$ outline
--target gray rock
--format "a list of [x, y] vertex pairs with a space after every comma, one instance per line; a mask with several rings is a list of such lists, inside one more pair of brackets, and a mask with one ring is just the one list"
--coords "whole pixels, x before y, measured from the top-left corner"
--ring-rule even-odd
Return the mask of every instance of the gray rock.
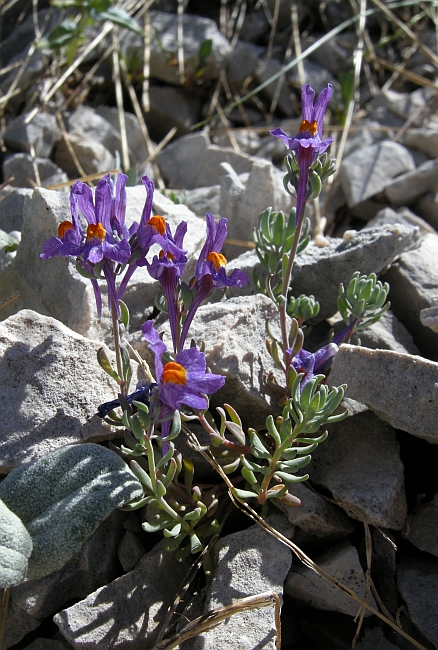
[[0, 191], [0, 227], [3, 231], [8, 232], [15, 230], [22, 231], [24, 207], [26, 197], [30, 197], [32, 194], [32, 190], [24, 188], [16, 188], [6, 187]]
[[398, 646], [395, 645], [386, 639], [383, 630], [379, 626], [374, 628], [365, 630], [364, 635], [362, 639], [356, 646], [356, 650], [397, 650]]
[[438, 332], [438, 297], [434, 297], [432, 300], [434, 306], [420, 310], [420, 320], [423, 325], [430, 328], [433, 332]]
[[228, 162], [238, 175], [250, 171], [256, 158], [243, 153], [238, 153], [230, 147], [220, 147], [216, 145], [211, 145], [208, 136], [203, 132], [182, 137], [165, 147], [155, 158], [162, 174], [168, 180], [170, 187], [177, 188], [191, 189], [216, 185], [220, 177], [220, 165]]
[[434, 306], [434, 297], [438, 296], [438, 271], [436, 263], [438, 251], [438, 236], [434, 234], [427, 234], [421, 240], [416, 248], [402, 253], [400, 257], [385, 274], [381, 279], [391, 284], [390, 298], [393, 312], [405, 326], [412, 335], [421, 352], [434, 360], [438, 360], [438, 334], [422, 324], [420, 318], [420, 311]]
[[409, 516], [405, 530], [402, 531], [403, 536], [406, 538], [419, 549], [438, 557], [438, 508], [432, 503], [422, 504], [413, 514]]
[[383, 107], [387, 109], [394, 115], [402, 120], [406, 120], [412, 117], [419, 109], [423, 108], [427, 99], [430, 94], [429, 89], [421, 88], [410, 93], [401, 93], [390, 89], [382, 91], [373, 97], [369, 103], [370, 108]]
[[[111, 171], [115, 166], [115, 160], [108, 149], [98, 141], [83, 135], [77, 132], [72, 132], [67, 135], [71, 146], [84, 172], [88, 175]], [[57, 145], [55, 155], [55, 163], [67, 173], [69, 177], [76, 178], [82, 175], [76, 165], [64, 139], [61, 139]]]
[[145, 115], [146, 123], [153, 139], [159, 141], [163, 139], [172, 128], [176, 128], [175, 138], [191, 133], [191, 126], [200, 120], [201, 99], [188, 89], [169, 86], [151, 86], [149, 93], [150, 105], [150, 109]]
[[[200, 45], [208, 39], [212, 40], [212, 49], [206, 60], [202, 75], [203, 80], [214, 79], [219, 76], [221, 65], [225, 63], [231, 51], [231, 47], [228, 41], [221, 33], [213, 20], [192, 14], [182, 13], [182, 23], [184, 66], [184, 75], [181, 80], [178, 71], [178, 65], [169, 65], [169, 56], [177, 58], [178, 48], [178, 16], [174, 13], [151, 10], [149, 14], [152, 34], [158, 34], [159, 38], [151, 38], [150, 57], [150, 77], [175, 85], [183, 85], [186, 80], [193, 78], [200, 63], [199, 56]], [[128, 59], [133, 55], [143, 50], [144, 45], [142, 37], [131, 33], [125, 39], [126, 55]]]
[[196, 215], [204, 217], [207, 212], [217, 215], [220, 213], [220, 184], [208, 187], [195, 189], [186, 191], [185, 196], [187, 207]]
[[[338, 94], [340, 87], [339, 83], [335, 77], [330, 72], [325, 65], [321, 65], [307, 58], [302, 61], [306, 83], [309, 83], [318, 95], [324, 88], [327, 88], [328, 82], [334, 86], [334, 93]], [[300, 87], [300, 80], [298, 66], [296, 66], [287, 74], [287, 78], [297, 87]]]
[[31, 153], [31, 148], [33, 144], [35, 156], [46, 158], [50, 157], [54, 145], [59, 138], [61, 133], [56, 120], [55, 116], [47, 113], [38, 112], [31, 122], [25, 123], [26, 119], [30, 114], [22, 114], [8, 123], [3, 136], [5, 144], [12, 150], [21, 151]]
[[163, 550], [161, 542], [145, 555], [132, 571], [90, 594], [87, 598], [60, 612], [53, 618], [61, 633], [74, 648], [82, 650], [106, 650], [109, 646], [114, 649], [129, 648], [133, 650], [142, 650], [145, 646], [152, 647], [160, 627], [164, 620], [168, 606], [173, 602], [188, 568], [184, 562], [178, 563], [173, 554]]
[[144, 556], [146, 549], [138, 535], [133, 531], [128, 529], [121, 540], [118, 549], [118, 557], [124, 571], [128, 572], [132, 570], [140, 559]]
[[395, 616], [399, 603], [395, 577], [396, 569], [396, 549], [391, 541], [394, 543], [394, 536], [390, 531], [377, 528], [371, 527], [370, 531], [372, 548], [371, 567], [371, 575], [376, 589], [382, 601], [389, 611]]
[[423, 234], [434, 231], [429, 224], [405, 207], [401, 207], [396, 211], [389, 207], [385, 207], [379, 210], [375, 216], [367, 223], [363, 230], [371, 229], [387, 225], [401, 224], [408, 227], [413, 228], [411, 244], [407, 246], [406, 251], [410, 248], [416, 248], [417, 242], [421, 240]]
[[397, 206], [402, 205], [410, 205], [419, 197], [427, 192], [431, 191], [435, 192], [438, 191], [438, 158], [424, 163], [414, 170], [400, 175], [385, 187], [385, 195], [390, 203]]
[[[10, 469], [70, 443], [95, 442], [115, 437], [115, 433], [99, 417], [92, 418], [99, 404], [114, 398], [115, 386], [97, 362], [96, 354], [100, 344], [84, 338], [53, 319], [28, 310], [24, 310], [0, 323], [2, 364], [0, 370], [0, 387], [4, 418], [1, 447], [0, 473], [7, 473]], [[84, 386], [88, 386], [91, 390], [84, 390]]]
[[[34, 49], [28, 57], [29, 49], [26, 48], [18, 53], [10, 60], [10, 65], [19, 62], [20, 68], [24, 61], [23, 72], [17, 89], [19, 92], [11, 97], [8, 102], [8, 109], [18, 112], [22, 108], [23, 99], [30, 98], [32, 92], [31, 89], [32, 84], [38, 83], [47, 71], [47, 60], [40, 49]], [[17, 74], [17, 68], [13, 68], [6, 76], [2, 77], [0, 84], [0, 93], [7, 94], [10, 90], [13, 83], [15, 82]], [[44, 146], [44, 151], [38, 151], [35, 149], [35, 154], [44, 157], [49, 155], [46, 150], [47, 142]], [[21, 145], [10, 147], [17, 150], [27, 151], [30, 149], [24, 148]], [[18, 44], [14, 43], [16, 49]], [[40, 112], [39, 115], [45, 115]], [[21, 136], [18, 141], [21, 142]], [[16, 137], [13, 134], [12, 138]]]
[[[232, 136], [238, 147], [243, 152], [251, 155], [256, 154], [260, 147], [262, 139], [254, 130], [247, 128], [240, 129], [232, 129]], [[212, 143], [222, 147], [229, 147], [233, 146], [229, 132], [220, 132], [212, 136]]]
[[4, 646], [4, 650], [6, 650], [19, 642], [29, 633], [38, 628], [41, 623], [41, 620], [29, 615], [23, 610], [17, 606], [10, 599], [7, 616], [7, 622], [5, 631]]
[[419, 198], [419, 199], [415, 204], [413, 208], [417, 214], [425, 220], [429, 224], [433, 227], [435, 231], [438, 229], [438, 193], [428, 192]]
[[[294, 113], [294, 104], [291, 99], [289, 86], [286, 75], [284, 77], [271, 82], [263, 89], [263, 93], [266, 94], [271, 101], [276, 101], [276, 107], [286, 115], [290, 115]], [[260, 61], [255, 74], [257, 83], [261, 84], [267, 81], [276, 74], [281, 71], [283, 65], [278, 59], [270, 58]]]
[[32, 159], [31, 154], [19, 153], [7, 157], [3, 163], [3, 175], [5, 179], [12, 177], [15, 179], [9, 184], [14, 187], [32, 188], [39, 184], [36, 177], [35, 168], [37, 168], [40, 181], [42, 185], [55, 174], [62, 174], [62, 170], [53, 163], [50, 159], [37, 157]]
[[225, 375], [227, 379], [225, 386], [212, 398], [212, 405], [230, 403], [237, 410], [244, 423], [245, 427], [249, 425], [257, 429], [265, 426], [266, 417], [278, 408], [277, 403], [278, 397], [271, 394], [265, 384], [264, 377], [272, 370], [280, 384], [284, 381], [281, 373], [274, 368], [274, 363], [266, 350], [265, 337], [265, 324], [268, 317], [274, 319], [273, 330], [280, 336], [279, 330], [274, 326], [278, 311], [271, 300], [262, 294], [254, 296], [235, 298], [219, 303], [201, 305], [189, 331], [188, 340], [193, 337], [196, 342], [205, 341], [205, 351], [208, 365], [214, 373]]
[[[238, 177], [229, 166], [222, 163], [221, 193], [220, 210], [221, 216], [228, 218], [228, 237], [237, 241], [252, 242], [252, 235], [260, 214], [269, 206], [276, 211], [283, 210], [288, 217], [293, 204], [292, 198], [285, 190], [283, 184], [283, 174], [276, 169], [271, 162], [262, 160], [256, 159], [252, 166], [245, 188]], [[225, 245], [224, 250], [227, 259], [231, 259], [246, 251], [248, 247]]]
[[[329, 378], [329, 385], [337, 385], [343, 382], [348, 383], [347, 395], [364, 403], [380, 418], [395, 427], [433, 443], [438, 443], [438, 431], [436, 425], [438, 405], [436, 398], [437, 389], [436, 382], [438, 363], [417, 356], [384, 350], [374, 350], [343, 344], [334, 359]], [[409, 377], [409, 381], [400, 381], [400, 377]]]
[[72, 647], [67, 643], [65, 641], [48, 639], [44, 638], [35, 639], [30, 645], [26, 646], [24, 650], [68, 650]]
[[415, 164], [409, 151], [400, 144], [389, 141], [384, 141], [380, 143], [364, 147], [344, 159], [339, 169], [339, 177], [349, 208], [383, 190], [395, 177], [405, 172], [415, 169]]
[[69, 133], [73, 133], [86, 139], [94, 140], [104, 145], [114, 156], [116, 151], [121, 151], [121, 141], [120, 134], [106, 118], [88, 106], [81, 105], [68, 117], [67, 124]]
[[122, 524], [127, 514], [116, 509], [99, 527], [89, 540], [85, 542], [81, 550], [62, 568], [42, 578], [35, 580], [28, 580], [11, 590], [11, 601], [28, 614], [39, 619], [43, 619], [73, 600], [84, 598], [93, 591], [118, 577], [121, 572], [117, 556], [117, 548], [123, 534]]
[[436, 614], [436, 595], [438, 587], [438, 562], [434, 560], [415, 558], [405, 558], [397, 569], [397, 582], [399, 591], [407, 606], [411, 620], [424, 636], [436, 647], [438, 646], [438, 620]]
[[403, 144], [408, 147], [415, 149], [423, 153], [432, 159], [438, 158], [438, 129], [429, 127], [421, 127], [423, 128], [411, 129], [408, 130], [403, 139]]
[[297, 507], [288, 507], [286, 513], [289, 521], [303, 530], [326, 540], [334, 540], [346, 537], [353, 532], [355, 526], [346, 516], [341, 509], [331, 504], [321, 496], [312, 490], [304, 483], [297, 483], [290, 486], [289, 492], [298, 497], [301, 501], [301, 505]]
[[394, 261], [411, 242], [415, 229], [400, 225], [389, 225], [370, 230], [352, 231], [345, 232], [343, 240], [328, 238], [327, 245], [320, 247], [312, 241], [302, 254], [297, 256], [293, 270], [291, 286], [295, 297], [302, 294], [313, 295], [320, 303], [320, 312], [317, 317], [318, 321], [333, 316], [337, 310], [338, 287], [342, 281], [347, 286], [353, 272], [359, 270], [362, 274], [379, 273]]
[[390, 350], [396, 352], [415, 355], [419, 353], [417, 346], [414, 343], [412, 337], [406, 329], [394, 315], [391, 311], [387, 311], [379, 320], [379, 321], [368, 328], [359, 332], [352, 337], [352, 342], [355, 346], [359, 339], [362, 346], [372, 349]]
[[[404, 491], [404, 473], [395, 432], [392, 427], [378, 419], [373, 413], [367, 411], [330, 426], [328, 439], [313, 452], [311, 464], [307, 467], [311, 482], [330, 491], [337, 504], [343, 508], [354, 519], [364, 520], [370, 524], [398, 530], [403, 527], [407, 514], [407, 506]], [[338, 376], [333, 381], [330, 374], [330, 385], [339, 385]], [[381, 383], [376, 381], [375, 385], [381, 387]]]
[[259, 63], [260, 56], [264, 49], [251, 43], [238, 40], [231, 54], [228, 58], [227, 65], [227, 81], [230, 83], [240, 83], [244, 82], [246, 78], [254, 75]]
[[[215, 566], [214, 576], [208, 588], [205, 611], [230, 604], [241, 598], [269, 591], [273, 591], [282, 597], [283, 583], [290, 568], [292, 557], [290, 550], [257, 525], [243, 531], [226, 536], [217, 543], [214, 550]], [[215, 629], [199, 636], [194, 645], [194, 650], [216, 650], [220, 648], [224, 650], [252, 650], [256, 647], [275, 649], [275, 627], [273, 606], [261, 609], [251, 610], [234, 615]], [[287, 537], [293, 536], [293, 528], [281, 514], [268, 517], [268, 523]]]
[[[311, 569], [302, 565], [293, 567], [286, 580], [284, 587], [286, 594], [309, 605], [318, 609], [337, 612], [352, 616], [356, 615], [360, 606], [358, 603], [338, 588], [327, 581]], [[344, 541], [315, 559], [316, 563], [333, 577], [347, 586], [361, 598], [365, 598], [366, 582], [356, 549], [348, 542]], [[371, 594], [368, 599], [368, 603], [375, 608], [376, 604]], [[365, 616], [369, 616], [370, 612], [366, 609]]]
[[[132, 159], [139, 164], [143, 164], [148, 157], [149, 153], [137, 116], [131, 113], [124, 111], [125, 126], [129, 153]], [[117, 133], [120, 133], [119, 113], [117, 108], [101, 105], [95, 109], [96, 114], [101, 116], [110, 123]]]
[[[351, 66], [351, 50], [345, 46], [345, 41], [342, 37], [344, 33], [341, 37], [337, 36], [332, 37], [329, 41], [322, 44], [315, 50], [309, 54], [309, 58], [324, 67], [336, 76], [342, 71], [348, 70]], [[307, 36], [303, 41], [302, 47], [304, 51], [320, 39], [325, 34], [315, 34], [312, 29], [312, 33]]]

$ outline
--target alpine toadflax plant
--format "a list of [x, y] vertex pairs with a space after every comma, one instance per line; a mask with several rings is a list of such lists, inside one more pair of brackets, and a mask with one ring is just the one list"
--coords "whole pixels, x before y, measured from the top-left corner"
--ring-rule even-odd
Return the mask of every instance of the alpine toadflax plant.
[[290, 137], [278, 127], [270, 132], [273, 136], [281, 138], [289, 150], [295, 153], [299, 170], [299, 179], [296, 194], [297, 198], [296, 213], [296, 223], [301, 220], [305, 202], [309, 191], [308, 185], [309, 177], [309, 170], [315, 160], [315, 158], [325, 152], [334, 139], [331, 137], [322, 140], [322, 131], [325, 112], [332, 96], [332, 85], [328, 84], [327, 88], [321, 91], [314, 105], [315, 91], [308, 83], [302, 86], [302, 120], [296, 136]]

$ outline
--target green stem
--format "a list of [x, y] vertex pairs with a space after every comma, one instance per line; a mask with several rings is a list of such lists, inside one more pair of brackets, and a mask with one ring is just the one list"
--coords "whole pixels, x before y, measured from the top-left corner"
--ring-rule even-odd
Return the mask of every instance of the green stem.
[[111, 314], [113, 330], [114, 341], [114, 345], [116, 357], [117, 372], [120, 379], [120, 383], [119, 386], [120, 392], [123, 396], [127, 396], [127, 391], [126, 382], [123, 376], [123, 366], [121, 352], [121, 346], [118, 317], [116, 306], [111, 300]]
[[298, 215], [298, 221], [294, 236], [292, 247], [289, 256], [287, 267], [283, 278], [281, 295], [283, 296], [279, 306], [279, 312], [283, 349], [284, 360], [286, 368], [286, 378], [291, 359], [287, 360], [286, 351], [288, 347], [288, 337], [286, 319], [286, 314], [287, 298], [292, 272], [292, 270], [300, 237], [305, 212], [306, 202], [304, 202], [300, 215]]

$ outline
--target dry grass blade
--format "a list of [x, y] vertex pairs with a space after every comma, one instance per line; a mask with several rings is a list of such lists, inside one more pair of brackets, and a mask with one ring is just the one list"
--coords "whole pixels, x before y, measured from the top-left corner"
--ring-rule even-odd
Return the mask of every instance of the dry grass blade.
[[127, 172], [130, 167], [129, 154], [124, 110], [122, 86], [121, 80], [118, 41], [114, 30], [113, 35], [113, 51], [112, 55], [115, 89], [119, 123], [121, 137], [122, 159], [122, 165], [123, 171]]
[[261, 594], [240, 599], [229, 605], [212, 610], [206, 614], [197, 618], [190, 623], [171, 639], [162, 642], [155, 646], [153, 650], [172, 650], [186, 640], [204, 633], [212, 629], [231, 616], [247, 610], [257, 609], [274, 605], [275, 609], [275, 620], [277, 636], [276, 641], [276, 646], [277, 650], [281, 650], [281, 631], [280, 620], [281, 602], [279, 596], [274, 592], [266, 592]]
[[418, 642], [392, 621], [361, 598], [351, 589], [336, 579], [319, 566], [304, 553], [300, 548], [261, 518], [249, 505], [235, 496], [233, 492], [234, 488], [228, 477], [223, 471], [221, 467], [215, 462], [214, 458], [203, 450], [196, 437], [193, 433], [187, 432], [188, 438], [192, 447], [198, 451], [215, 469], [221, 476], [229, 488], [229, 495], [234, 505], [262, 527], [267, 532], [290, 548], [302, 563], [325, 580], [336, 587], [370, 612], [379, 618], [411, 643], [419, 650], [428, 650], [422, 644]]
[[179, 79], [181, 84], [184, 84], [185, 73], [184, 70], [184, 51], [183, 42], [184, 38], [183, 31], [183, 16], [185, 8], [185, 0], [178, 0], [177, 17], [177, 47], [178, 73]]
[[[295, 51], [296, 56], [300, 57], [302, 54], [301, 42], [299, 28], [299, 23], [298, 10], [296, 0], [291, 1], [291, 15], [292, 35]], [[305, 77], [303, 61], [301, 60], [297, 63], [299, 82], [301, 86], [305, 84]]]
[[70, 141], [69, 135], [66, 130], [62, 115], [59, 111], [56, 115], [61, 131], [64, 140], [68, 150], [79, 173], [81, 177], [85, 177], [86, 173], [82, 167]]
[[389, 62], [370, 53], [365, 53], [364, 55], [367, 60], [378, 66], [381, 66], [391, 71], [397, 72], [397, 74], [418, 85], [431, 88], [438, 91], [438, 85], [434, 82], [420, 75], [409, 70], [405, 70], [400, 64], [396, 65]]
[[147, 11], [144, 16], [144, 28], [145, 34], [143, 56], [143, 72], [142, 95], [142, 103], [143, 109], [146, 113], [150, 111], [149, 90], [150, 66], [150, 58], [151, 50], [150, 46], [151, 42], [151, 32], [150, 17]]
[[380, 0], [372, 0], [373, 3], [395, 24], [413, 41], [417, 44], [418, 47], [429, 60], [438, 68], [438, 56], [424, 44], [421, 41], [413, 31], [404, 23]]
[[84, 175], [78, 178], [49, 186], [46, 188], [51, 190], [60, 189], [64, 187], [68, 187], [73, 185], [79, 181], [87, 183], [91, 183], [94, 180], [100, 179], [107, 174], [115, 174], [120, 172], [120, 169], [111, 169], [104, 172], [100, 172], [88, 175]]
[[20, 297], [21, 294], [18, 292], [16, 292], [4, 300], [0, 303], [0, 309], [4, 308], [5, 307]]
[[3, 650], [5, 630], [7, 617], [8, 608], [10, 593], [10, 589], [11, 588], [7, 587], [3, 589], [2, 600], [0, 606], [0, 650]]

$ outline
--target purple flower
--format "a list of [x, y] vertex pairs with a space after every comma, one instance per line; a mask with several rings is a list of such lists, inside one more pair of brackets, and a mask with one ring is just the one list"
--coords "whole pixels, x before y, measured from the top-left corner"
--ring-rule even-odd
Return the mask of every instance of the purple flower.
[[[119, 173], [115, 189], [109, 173], [97, 183], [94, 202], [92, 190], [87, 185], [79, 181], [72, 187], [70, 202], [72, 222], [63, 221], [58, 228], [58, 236], [50, 239], [44, 243], [41, 257], [45, 259], [58, 255], [76, 257], [87, 272], [93, 273], [94, 266], [101, 263], [103, 272], [108, 285], [109, 300], [119, 311], [115, 281], [115, 266], [124, 264], [129, 260], [131, 253], [129, 241], [130, 233], [125, 224], [126, 196], [126, 183], [128, 176]], [[91, 280], [95, 293], [99, 319], [101, 315], [101, 295], [97, 280]], [[79, 210], [88, 224], [86, 233], [82, 227], [79, 217]]]
[[325, 112], [332, 95], [332, 87], [331, 83], [320, 93], [314, 106], [315, 92], [308, 83], [302, 86], [302, 119], [298, 133], [295, 137], [289, 137], [279, 128], [272, 130], [271, 134], [282, 139], [288, 148], [296, 153], [300, 173], [297, 191], [296, 222], [298, 224], [305, 203], [308, 190], [308, 183], [309, 169], [317, 156], [323, 153], [333, 141], [332, 136], [322, 141], [322, 129]]
[[196, 292], [186, 318], [181, 335], [181, 347], [183, 346], [191, 323], [196, 312], [200, 305], [210, 294], [213, 288], [221, 288], [233, 286], [240, 287], [247, 285], [248, 277], [244, 272], [236, 269], [227, 277], [225, 267], [227, 258], [220, 252], [227, 236], [227, 219], [222, 218], [216, 225], [212, 213], [206, 213], [206, 220], [207, 233], [205, 242], [195, 266]]
[[[329, 362], [336, 354], [338, 350], [338, 346], [332, 342], [313, 353], [311, 353], [303, 349], [302, 349], [292, 358], [291, 363], [297, 373], [305, 373], [301, 381], [301, 389], [305, 386], [307, 382], [315, 376], [321, 373]], [[290, 354], [290, 349], [285, 352]]]
[[183, 350], [176, 355], [174, 360], [163, 364], [161, 356], [166, 352], [166, 346], [161, 340], [151, 321], [147, 321], [142, 327], [142, 331], [155, 357], [155, 372], [160, 401], [168, 412], [179, 410], [185, 405], [197, 410], [204, 410], [209, 406], [204, 394], [212, 394], [219, 390], [225, 383], [225, 377], [207, 372], [205, 355], [195, 347]]

